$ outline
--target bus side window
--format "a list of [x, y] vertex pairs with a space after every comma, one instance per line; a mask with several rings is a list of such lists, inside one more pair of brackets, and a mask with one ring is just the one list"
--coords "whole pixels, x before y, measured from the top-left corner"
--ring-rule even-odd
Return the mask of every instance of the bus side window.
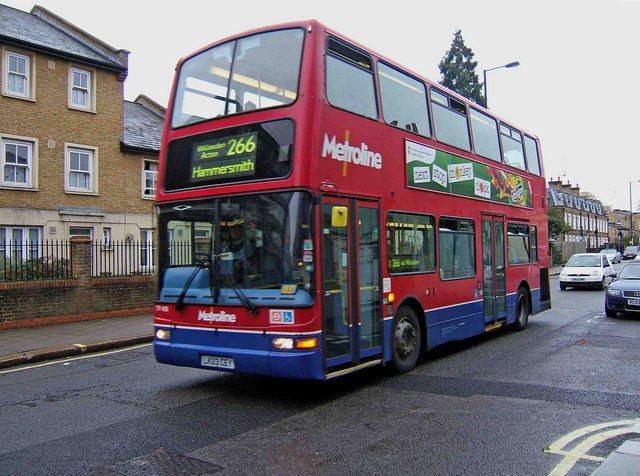
[[372, 119], [378, 119], [374, 80], [372, 72], [372, 62], [370, 56], [352, 47], [330, 37], [328, 44], [326, 63], [326, 92], [327, 98], [332, 105]]
[[467, 151], [471, 150], [467, 117], [466, 108], [464, 104], [432, 88], [431, 91], [431, 99], [434, 121], [435, 132], [437, 140], [444, 143]]
[[379, 61], [378, 66], [378, 77], [383, 115], [387, 124], [396, 127], [401, 127], [413, 133], [427, 137], [431, 136], [426, 90], [425, 85], [421, 82]]

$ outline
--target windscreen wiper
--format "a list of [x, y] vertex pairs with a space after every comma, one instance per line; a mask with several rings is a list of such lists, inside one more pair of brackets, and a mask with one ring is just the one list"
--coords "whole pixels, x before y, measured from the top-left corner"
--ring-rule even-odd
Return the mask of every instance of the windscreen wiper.
[[222, 273], [226, 284], [232, 289], [243, 306], [252, 314], [259, 314], [259, 308], [253, 304], [251, 300], [245, 294], [240, 287], [238, 287], [233, 278], [230, 274]]
[[201, 259], [197, 259], [195, 263], [196, 266], [194, 270], [185, 282], [185, 284], [181, 292], [176, 301], [175, 305], [175, 309], [179, 311], [183, 309], [184, 305], [184, 301], [187, 292], [196, 276], [200, 270], [208, 266], [211, 266], [211, 257], [205, 254], [205, 257]]

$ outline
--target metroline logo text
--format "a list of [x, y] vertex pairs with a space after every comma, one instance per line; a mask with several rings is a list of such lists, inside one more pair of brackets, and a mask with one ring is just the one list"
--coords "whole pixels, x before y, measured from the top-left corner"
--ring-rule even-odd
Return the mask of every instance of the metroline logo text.
[[344, 143], [337, 142], [335, 135], [331, 138], [325, 133], [322, 153], [322, 157], [330, 157], [333, 159], [344, 162], [350, 162], [354, 164], [377, 169], [382, 169], [382, 157], [380, 153], [370, 151], [366, 143], [362, 142], [359, 148], [351, 145], [347, 139]]
[[232, 323], [236, 322], [236, 314], [229, 314], [222, 311], [218, 313], [208, 312], [204, 310], [200, 310], [198, 316], [198, 321], [215, 322], [228, 322]]

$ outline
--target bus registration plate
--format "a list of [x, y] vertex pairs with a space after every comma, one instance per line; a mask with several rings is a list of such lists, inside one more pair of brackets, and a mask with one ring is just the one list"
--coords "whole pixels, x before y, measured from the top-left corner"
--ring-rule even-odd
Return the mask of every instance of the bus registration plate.
[[235, 369], [235, 364], [233, 358], [229, 358], [216, 356], [202, 355], [201, 358], [201, 365], [209, 367], [229, 369]]
[[640, 306], [640, 300], [634, 299], [629, 299], [627, 303], [629, 305], [636, 306]]

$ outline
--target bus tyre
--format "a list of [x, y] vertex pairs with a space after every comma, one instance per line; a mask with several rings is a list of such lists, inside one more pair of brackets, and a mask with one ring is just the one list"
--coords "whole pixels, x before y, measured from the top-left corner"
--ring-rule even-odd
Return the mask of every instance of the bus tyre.
[[530, 312], [530, 307], [528, 294], [526, 290], [522, 287], [520, 287], [517, 294], [516, 299], [516, 319], [514, 325], [514, 329], [518, 331], [524, 330], [527, 325]]
[[418, 360], [420, 354], [421, 344], [421, 338], [420, 325], [415, 313], [409, 306], [401, 306], [397, 311], [393, 320], [391, 338], [392, 364], [395, 371], [399, 373], [404, 373], [409, 371], [414, 368]]

